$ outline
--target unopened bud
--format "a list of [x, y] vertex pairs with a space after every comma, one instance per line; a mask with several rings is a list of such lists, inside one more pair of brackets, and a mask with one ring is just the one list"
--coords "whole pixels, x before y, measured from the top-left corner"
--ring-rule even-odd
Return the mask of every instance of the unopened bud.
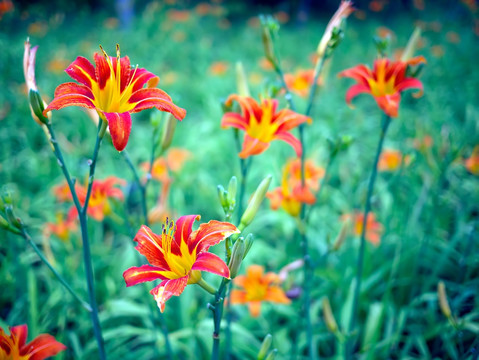
[[238, 95], [243, 96], [249, 97], [250, 95], [246, 74], [242, 63], [237, 61], [236, 66], [236, 76]]
[[0, 215], [0, 228], [8, 229], [9, 228], [9, 224], [7, 220]]
[[329, 300], [328, 296], [324, 296], [322, 301], [323, 313], [324, 319], [326, 326], [331, 333], [336, 333], [338, 329], [338, 326], [333, 314]]
[[339, 233], [334, 242], [334, 244], [332, 250], [335, 251], [339, 250], [340, 248], [343, 244], [347, 236], [350, 226], [350, 222], [349, 220], [345, 220], [343, 224]]
[[16, 228], [19, 229], [23, 226], [22, 225], [20, 221], [15, 215], [13, 211], [13, 209], [11, 205], [9, 205], [5, 207], [5, 214], [9, 223]]
[[277, 349], [273, 349], [268, 355], [265, 360], [274, 360], [276, 356], [278, 351]]
[[0, 195], [0, 211], [3, 211], [5, 208], [5, 204], [3, 199]]
[[218, 185], [217, 187], [218, 197], [221, 205], [225, 211], [226, 212], [227, 212], [228, 206], [227, 193], [222, 185]]
[[405, 62], [411, 59], [417, 47], [418, 42], [420, 38], [421, 33], [421, 29], [417, 26], [409, 39], [409, 40], [404, 51], [403, 52], [400, 60]]
[[251, 200], [241, 218], [239, 227], [241, 231], [250, 224], [253, 220], [259, 208], [265, 197], [272, 179], [272, 175], [268, 175], [259, 185], [254, 194]]
[[264, 339], [261, 346], [260, 350], [257, 357], [258, 360], [264, 360], [266, 357], [271, 346], [272, 342], [272, 336], [271, 334], [267, 334]]
[[262, 40], [265, 53], [265, 57], [273, 64], [277, 64], [276, 58], [274, 54], [274, 46], [272, 38], [271, 33], [277, 31], [280, 25], [271, 17], [267, 17], [261, 16], [260, 19], [262, 26]]
[[177, 121], [172, 115], [168, 113], [165, 119], [165, 120], [161, 142], [161, 150], [164, 151], [169, 148], [172, 142], [174, 133], [176, 128]]
[[252, 246], [254, 242], [254, 238], [253, 234], [250, 233], [246, 236], [245, 241], [245, 252], [244, 257], [246, 257]]
[[30, 89], [29, 94], [29, 101], [33, 119], [40, 125], [49, 123], [49, 121], [48, 117], [44, 116], [43, 112], [45, 108], [45, 104], [38, 91], [33, 89]]
[[12, 205], [13, 201], [13, 194], [11, 190], [7, 187], [4, 187], [2, 197], [4, 205], [5, 203], [4, 207], [5, 209], [5, 205]]
[[440, 281], [438, 284], [437, 289], [438, 296], [440, 309], [441, 309], [442, 313], [449, 319], [451, 318], [452, 314], [447, 297], [444, 281]]
[[236, 241], [233, 246], [233, 247], [230, 260], [228, 266], [230, 270], [230, 278], [233, 278], [232, 279], [236, 277], [239, 271], [242, 262], [245, 255], [246, 247], [244, 238], [240, 237]]
[[237, 179], [235, 176], [232, 176], [229, 182], [228, 187], [226, 198], [230, 207], [230, 210], [233, 211], [236, 204], [237, 181]]

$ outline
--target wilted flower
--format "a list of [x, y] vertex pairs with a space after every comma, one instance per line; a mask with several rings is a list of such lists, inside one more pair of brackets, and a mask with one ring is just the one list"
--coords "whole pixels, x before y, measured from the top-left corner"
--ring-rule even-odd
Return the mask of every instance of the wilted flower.
[[[378, 222], [376, 220], [374, 213], [369, 212], [367, 217], [366, 226], [365, 238], [372, 244], [376, 246], [380, 244], [381, 236], [383, 230], [383, 226]], [[352, 214], [347, 214], [342, 216], [342, 221], [351, 221], [352, 225], [352, 233], [356, 236], [361, 236], [363, 228], [364, 214], [361, 212], [356, 212]]]
[[354, 79], [359, 83], [350, 87], [346, 94], [346, 101], [349, 105], [352, 99], [361, 93], [368, 93], [372, 95], [380, 108], [384, 111], [386, 115], [393, 117], [397, 117], [401, 95], [401, 92], [409, 88], [416, 88], [422, 90], [422, 84], [418, 79], [411, 77], [406, 77], [406, 72], [408, 65], [415, 65], [426, 62], [423, 56], [419, 56], [406, 61], [392, 61], [386, 58], [382, 58], [375, 60], [372, 72], [366, 65], [357, 65], [356, 67], [345, 70], [338, 74], [341, 77], [349, 77]]
[[[55, 97], [45, 110], [44, 114], [52, 110], [57, 110], [69, 106], [78, 106], [96, 110], [102, 119], [108, 123], [114, 147], [119, 151], [123, 150], [127, 144], [131, 128], [131, 118], [130, 114], [154, 107], [160, 110], [173, 114], [178, 120], [182, 120], [186, 114], [185, 110], [175, 105], [167, 93], [155, 87], [158, 83], [159, 78], [145, 69], [136, 67], [132, 70], [128, 56], [120, 58], [120, 50], [117, 44], [117, 58], [109, 57], [102, 48], [103, 56], [95, 52], [94, 57], [96, 68], [85, 57], [79, 57], [65, 70], [67, 74], [81, 84], [71, 83], [60, 84], [55, 91]], [[147, 88], [142, 87], [147, 83]]]
[[377, 167], [379, 171], [387, 171], [391, 172], [397, 170], [402, 164], [406, 165], [410, 165], [411, 159], [409, 155], [404, 156], [399, 150], [386, 149], [381, 152]]
[[238, 157], [246, 158], [252, 155], [257, 155], [265, 151], [269, 146], [271, 141], [278, 139], [286, 142], [294, 148], [298, 157], [302, 154], [301, 142], [288, 131], [305, 122], [311, 122], [311, 119], [303, 115], [298, 114], [289, 109], [284, 109], [277, 112], [278, 102], [276, 99], [263, 99], [259, 105], [252, 97], [244, 97], [237, 95], [230, 95], [225, 104], [230, 106], [233, 101], [238, 101], [242, 111], [242, 114], [230, 112], [224, 114], [220, 125], [225, 128], [232, 127], [245, 131], [243, 146], [241, 151]]
[[163, 281], [151, 291], [162, 313], [164, 310], [166, 301], [173, 296], [180, 296], [187, 284], [197, 283], [201, 278], [201, 271], [207, 271], [228, 278], [230, 274], [228, 267], [222, 259], [208, 251], [209, 247], [218, 243], [232, 234], [240, 232], [233, 224], [213, 220], [205, 224], [201, 224], [197, 231], [192, 231], [193, 222], [201, 218], [197, 215], [181, 216], [176, 223], [169, 221], [165, 223], [161, 234], [155, 234], [146, 226], [141, 227], [134, 239], [139, 244], [135, 247], [141, 254], [145, 256], [151, 265], [145, 265], [128, 269], [123, 274], [127, 286], [132, 286], [141, 283], [159, 279]]
[[2, 328], [0, 328], [0, 359], [5, 360], [43, 360], [53, 356], [67, 348], [62, 344], [56, 341], [54, 337], [48, 334], [41, 334], [29, 343], [26, 343], [27, 339], [28, 331], [27, 325], [18, 325], [10, 328], [10, 334], [8, 337]]
[[470, 157], [465, 160], [465, 166], [467, 170], [471, 173], [475, 175], [479, 175], [479, 145], [476, 145], [473, 150]]
[[[293, 74], [285, 74], [284, 79], [289, 90], [293, 92], [302, 97], [306, 97], [309, 93], [309, 88], [313, 85], [314, 79], [314, 69], [307, 70], [300, 70]], [[322, 79], [318, 78], [317, 84], [320, 85]]]
[[231, 304], [248, 304], [250, 314], [254, 317], [259, 316], [262, 302], [270, 302], [286, 304], [290, 304], [291, 300], [286, 296], [283, 290], [279, 287], [280, 279], [277, 274], [270, 272], [264, 274], [264, 267], [257, 265], [252, 265], [248, 267], [246, 276], [244, 275], [237, 276], [232, 282], [243, 290], [233, 289], [230, 295]]

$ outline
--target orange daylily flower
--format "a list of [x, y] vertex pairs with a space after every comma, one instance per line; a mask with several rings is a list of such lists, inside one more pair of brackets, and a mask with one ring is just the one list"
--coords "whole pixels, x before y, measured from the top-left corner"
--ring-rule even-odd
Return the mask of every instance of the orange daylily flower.
[[301, 175], [301, 163], [300, 159], [293, 159], [288, 162], [283, 169], [283, 174], [281, 186], [267, 193], [266, 197], [270, 198], [271, 208], [276, 211], [280, 206], [289, 214], [294, 217], [299, 215], [302, 203], [309, 204], [314, 204], [316, 200], [314, 193], [319, 190], [319, 181], [324, 175], [324, 169], [315, 165], [312, 160], [305, 161], [305, 187], [302, 186]]
[[378, 171], [395, 171], [404, 163], [405, 166], [409, 165], [411, 161], [411, 157], [408, 155], [404, 156], [400, 151], [396, 150], [388, 149], [384, 149], [380, 155], [378, 163]]
[[230, 298], [231, 304], [246, 304], [247, 302], [251, 316], [256, 317], [260, 316], [261, 307], [261, 303], [265, 301], [286, 304], [290, 304], [291, 300], [286, 295], [279, 285], [282, 282], [277, 274], [270, 272], [264, 274], [264, 266], [252, 265], [248, 267], [246, 276], [244, 275], [237, 276], [232, 282], [243, 290], [233, 289], [230, 294]]
[[476, 176], [479, 175], [479, 145], [476, 145], [473, 150], [471, 156], [465, 160], [465, 166], [468, 171]]
[[201, 271], [206, 271], [228, 278], [230, 274], [228, 267], [222, 259], [208, 251], [209, 247], [221, 242], [227, 237], [240, 231], [233, 224], [213, 220], [205, 224], [201, 224], [196, 231], [192, 231], [193, 222], [200, 219], [199, 215], [181, 216], [176, 223], [172, 221], [166, 221], [161, 234], [154, 234], [148, 227], [143, 225], [136, 235], [134, 239], [138, 244], [135, 248], [140, 254], [144, 255], [151, 265], [143, 265], [139, 267], [132, 267], [124, 272], [123, 276], [128, 287], [145, 282], [160, 279], [161, 283], [150, 291], [156, 300], [161, 312], [164, 311], [166, 301], [173, 296], [179, 296], [187, 285], [197, 283], [201, 278]]
[[227, 62], [221, 61], [217, 61], [213, 63], [212, 63], [210, 67], [209, 66], [209, 71], [212, 75], [217, 76], [225, 75], [229, 68], [229, 64]]
[[[365, 239], [377, 247], [380, 243], [381, 237], [383, 230], [383, 226], [378, 222], [376, 220], [374, 213], [369, 212], [367, 217], [366, 226]], [[363, 227], [364, 215], [362, 212], [354, 212], [356, 213], [343, 215], [341, 218], [344, 221], [352, 221], [352, 233], [356, 236], [361, 236], [362, 231]]]
[[245, 131], [243, 146], [239, 156], [241, 158], [246, 158], [253, 155], [257, 155], [265, 151], [269, 146], [271, 141], [278, 139], [286, 142], [293, 147], [298, 157], [301, 157], [302, 149], [300, 141], [289, 132], [292, 129], [305, 122], [311, 122], [310, 118], [296, 113], [289, 109], [283, 109], [277, 112], [278, 102], [276, 99], [263, 99], [259, 105], [252, 97], [245, 97], [234, 94], [229, 96], [225, 104], [229, 107], [233, 101], [237, 101], [241, 108], [242, 114], [230, 112], [224, 114], [221, 123], [222, 128], [233, 127]]
[[[310, 69], [308, 70], [300, 70], [293, 74], [285, 74], [284, 79], [289, 90], [297, 94], [302, 97], [308, 96], [310, 87], [313, 85], [314, 79], [314, 69]], [[316, 84], [321, 85], [322, 81], [319, 77]]]
[[44, 237], [49, 237], [53, 234], [59, 238], [63, 241], [67, 241], [71, 235], [71, 233], [77, 230], [78, 226], [76, 222], [76, 213], [70, 211], [65, 219], [64, 215], [60, 213], [57, 213], [56, 218], [56, 223], [46, 223], [43, 233]]
[[349, 77], [354, 79], [359, 83], [350, 87], [346, 94], [346, 101], [349, 105], [352, 99], [361, 93], [369, 93], [374, 97], [378, 105], [388, 116], [397, 117], [401, 95], [401, 92], [409, 88], [423, 89], [423, 85], [417, 78], [406, 78], [406, 72], [408, 65], [416, 65], [420, 63], [425, 63], [424, 57], [419, 56], [406, 61], [392, 61], [386, 58], [377, 59], [374, 63], [374, 67], [372, 71], [366, 65], [360, 65], [343, 71], [339, 73], [339, 77]]
[[68, 185], [66, 181], [64, 181], [64, 182], [60, 184], [53, 187], [52, 191], [58, 202], [61, 202], [72, 201], [72, 196]]
[[[191, 153], [185, 149], [175, 148], [170, 148], [166, 157], [160, 157], [156, 159], [153, 163], [151, 173], [151, 178], [163, 183], [167, 183], [171, 181], [170, 180], [169, 171], [176, 172], [180, 171], [186, 161], [191, 157]], [[145, 162], [140, 165], [142, 169], [147, 172], [150, 170], [150, 162]]]
[[53, 356], [66, 349], [66, 346], [55, 340], [55, 338], [48, 334], [41, 334], [29, 343], [26, 343], [27, 339], [28, 331], [27, 325], [19, 325], [10, 328], [10, 334], [8, 337], [2, 328], [0, 328], [0, 359], [5, 360], [43, 360]]
[[413, 139], [413, 147], [418, 150], [420, 151], [424, 151], [432, 147], [433, 143], [434, 142], [432, 137], [429, 135], [425, 135], [425, 136], [421, 138], [417, 138]]
[[[127, 144], [131, 129], [131, 114], [147, 109], [155, 107], [161, 111], [170, 112], [177, 120], [182, 120], [186, 116], [186, 111], [174, 104], [168, 94], [162, 90], [155, 87], [158, 83], [159, 78], [145, 69], [136, 67], [132, 70], [128, 56], [120, 58], [120, 50], [117, 44], [117, 58], [109, 57], [101, 47], [103, 54], [94, 53], [96, 68], [85, 57], [79, 57], [65, 70], [67, 74], [81, 84], [71, 82], [62, 84], [56, 88], [53, 100], [44, 111], [44, 115], [52, 110], [58, 110], [68, 106], [78, 106], [90, 109], [95, 109], [103, 120], [108, 122], [109, 127], [114, 147], [119, 151], [123, 150]], [[147, 88], [142, 87], [147, 83]]]
[[[114, 186], [123, 185], [127, 184], [124, 180], [112, 176], [107, 178], [104, 180], [94, 180], [93, 183], [90, 199], [88, 205], [87, 214], [94, 219], [98, 221], [103, 221], [104, 217], [112, 213], [110, 202], [110, 199], [114, 198], [122, 201], [124, 197], [122, 190]], [[76, 192], [81, 205], [84, 206], [87, 193], [87, 188], [80, 185], [76, 185]], [[76, 215], [76, 208], [72, 208], [72, 210]]]
[[14, 6], [11, 0], [1, 0], [0, 3], [0, 20], [1, 20], [4, 14], [10, 12], [14, 10]]
[[191, 15], [189, 11], [187, 10], [178, 10], [172, 9], [168, 11], [167, 14], [168, 19], [169, 19], [175, 22], [187, 22], [190, 18]]

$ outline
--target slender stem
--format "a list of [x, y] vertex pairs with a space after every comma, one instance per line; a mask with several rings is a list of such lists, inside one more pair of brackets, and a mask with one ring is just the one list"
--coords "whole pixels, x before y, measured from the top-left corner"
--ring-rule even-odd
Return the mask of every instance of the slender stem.
[[325, 56], [321, 56], [323, 57], [318, 58], [316, 62], [313, 83], [310, 89], [307, 108], [305, 114], [307, 116], [309, 116], [311, 112], [317, 87], [318, 80], [324, 66], [325, 60], [328, 58]]
[[224, 301], [224, 297], [226, 292], [227, 284], [231, 281], [228, 279], [223, 278], [223, 279], [216, 293], [215, 298], [214, 304], [210, 306], [211, 311], [212, 309], [214, 322], [213, 341], [212, 360], [220, 360], [220, 337], [221, 321], [223, 313]]
[[79, 295], [75, 292], [61, 275], [57, 271], [51, 264], [45, 256], [32, 239], [24, 227], [22, 225], [21, 231], [21, 235], [30, 245], [37, 254], [41, 260], [51, 271], [57, 279], [74, 298], [81, 304], [83, 308], [89, 312], [93, 311], [91, 307], [88, 303], [81, 299]]
[[122, 155], [133, 174], [136, 183], [139, 188], [140, 192], [141, 203], [142, 211], [144, 219], [144, 225], [149, 226], [147, 206], [146, 199], [146, 183], [143, 185], [139, 176], [136, 168], [131, 160], [130, 156], [126, 150], [124, 150], [123, 152], [122, 150]]
[[[248, 170], [251, 164], [252, 159], [251, 156], [247, 162], [244, 158], [239, 158], [240, 164], [240, 170], [241, 174], [240, 187], [238, 202], [237, 213], [238, 211], [237, 223], [239, 224], [242, 216], [243, 210], [243, 205], [246, 188], [246, 179], [248, 172]], [[241, 145], [239, 135], [239, 133], [236, 129], [234, 132], [235, 142], [238, 152], [238, 154], [241, 150]]]
[[75, 206], [77, 210], [80, 222], [83, 246], [84, 263], [91, 310], [91, 318], [96, 341], [97, 339], [100, 360], [105, 360], [106, 356], [98, 314], [98, 308], [96, 302], [94, 291], [93, 272], [89, 242], [88, 236], [87, 219], [86, 215], [88, 203], [92, 188], [94, 172], [101, 139], [100, 135], [105, 125], [103, 120], [99, 125], [96, 143], [93, 158], [90, 163], [90, 168], [89, 185], [83, 209], [74, 188], [74, 183], [71, 178], [65, 163], [51, 124], [46, 125], [50, 135], [50, 141], [55, 155], [65, 177], [71, 193]]
[[[371, 199], [377, 172], [377, 166], [382, 149], [385, 136], [391, 120], [390, 116], [384, 115], [380, 137], [374, 161], [371, 175], [369, 180], [363, 221], [360, 242], [359, 255], [358, 253], [356, 280], [351, 315], [348, 331], [350, 335], [355, 327], [358, 314], [360, 292], [364, 258], [365, 248], [365, 238], [367, 219], [371, 206]], [[354, 345], [350, 338], [345, 342], [346, 359], [352, 359], [353, 345]]]

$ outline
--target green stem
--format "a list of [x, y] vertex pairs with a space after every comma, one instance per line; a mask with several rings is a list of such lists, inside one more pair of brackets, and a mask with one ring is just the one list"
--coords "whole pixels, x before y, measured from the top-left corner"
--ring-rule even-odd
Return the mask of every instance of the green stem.
[[[358, 314], [360, 292], [364, 258], [365, 250], [365, 237], [367, 221], [367, 217], [370, 211], [372, 194], [377, 173], [377, 166], [382, 149], [385, 136], [390, 123], [391, 119], [388, 115], [384, 115], [380, 137], [376, 153], [371, 175], [369, 180], [363, 221], [360, 241], [360, 245], [357, 263], [356, 283], [353, 297], [353, 301], [350, 321], [348, 331], [350, 337], [355, 327]], [[349, 337], [345, 344], [346, 355], [346, 359], [351, 359], [354, 345]]]
[[[123, 152], [122, 150], [122, 155], [131, 171], [132, 171], [135, 181], [140, 190], [140, 194], [142, 211], [144, 219], [144, 224], [149, 227], [148, 216], [147, 206], [146, 199], [146, 183], [143, 185], [136, 169], [136, 168], [132, 162], [130, 157], [127, 151], [125, 149]], [[151, 174], [151, 169], [150, 172]]]
[[214, 304], [209, 306], [213, 313], [214, 326], [213, 337], [213, 341], [212, 360], [220, 360], [220, 337], [221, 321], [223, 313], [224, 301], [224, 297], [226, 292], [227, 284], [231, 281], [228, 279], [223, 278], [223, 279], [215, 295], [215, 299]]
[[91, 307], [88, 303], [81, 299], [79, 295], [75, 292], [61, 275], [57, 271], [51, 264], [45, 256], [32, 239], [24, 227], [21, 227], [21, 235], [29, 244], [37, 254], [41, 260], [50, 270], [54, 274], [57, 279], [74, 298], [81, 304], [83, 308], [89, 312], [93, 311]]
[[[237, 211], [238, 215], [237, 222], [239, 225], [243, 212], [243, 205], [246, 188], [246, 179], [252, 159], [251, 156], [247, 162], [244, 158], [239, 158], [240, 162], [240, 170], [241, 174], [240, 187]], [[238, 154], [241, 150], [241, 145], [239, 137], [239, 131], [235, 130], [234, 133], [235, 141], [238, 152]]]
[[94, 151], [93, 158], [90, 163], [90, 167], [89, 184], [85, 201], [84, 207], [82, 208], [74, 187], [74, 184], [69, 174], [51, 124], [46, 125], [50, 135], [50, 141], [53, 147], [54, 153], [65, 177], [71, 193], [75, 206], [77, 210], [80, 222], [82, 238], [84, 263], [91, 310], [91, 317], [94, 333], [98, 346], [100, 360], [105, 360], [106, 356], [98, 314], [98, 309], [94, 293], [93, 270], [92, 266], [87, 224], [87, 209], [89, 198], [91, 194], [96, 161], [101, 141], [100, 135], [103, 131], [105, 125], [103, 121], [99, 125], [96, 143]]
[[307, 116], [309, 116], [311, 112], [317, 87], [317, 83], [324, 66], [324, 64], [327, 58], [326, 56], [322, 56], [316, 61], [314, 77], [313, 83], [310, 90], [309, 95], [307, 108], [305, 114]]

